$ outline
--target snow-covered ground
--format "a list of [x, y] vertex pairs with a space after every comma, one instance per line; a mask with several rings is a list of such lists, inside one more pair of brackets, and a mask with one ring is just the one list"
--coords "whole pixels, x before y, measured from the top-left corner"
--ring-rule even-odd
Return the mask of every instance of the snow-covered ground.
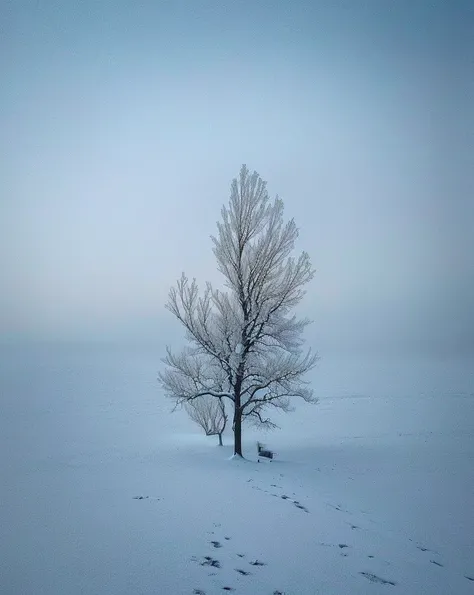
[[[156, 381], [160, 352], [66, 348], [3, 349], [1, 360], [0, 474], [1, 488], [0, 592], [4, 595], [146, 595], [215, 594], [229, 592], [239, 595], [426, 594], [461, 595], [474, 593], [474, 391], [469, 365], [449, 362], [383, 364], [324, 360], [313, 378], [321, 401], [317, 406], [298, 405], [296, 413], [276, 418], [282, 429], [265, 435], [249, 429], [245, 432], [246, 461], [231, 460], [231, 436], [220, 449], [215, 438], [204, 438], [183, 413], [169, 414], [171, 406], [161, 395]], [[259, 438], [279, 454], [273, 462], [256, 463], [255, 441]]]

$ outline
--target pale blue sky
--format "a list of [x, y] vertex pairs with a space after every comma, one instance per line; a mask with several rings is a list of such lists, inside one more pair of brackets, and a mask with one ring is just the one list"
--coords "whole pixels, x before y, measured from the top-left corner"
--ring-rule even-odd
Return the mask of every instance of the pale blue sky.
[[474, 350], [474, 186], [473, 182], [474, 88], [474, 12], [470, 2], [381, 0], [254, 2], [244, 0], [144, 2], [58, 1], [18, 1], [0, 4], [0, 130], [0, 260], [2, 284], [0, 299], [0, 336], [56, 339], [121, 338], [171, 340], [179, 330], [164, 307], [168, 288], [183, 270], [202, 281], [216, 279], [210, 237], [229, 194], [230, 183], [243, 162], [266, 178], [271, 194], [279, 193], [301, 230], [298, 248], [308, 250], [318, 271], [301, 309], [315, 321], [307, 336], [316, 349], [435, 350]]

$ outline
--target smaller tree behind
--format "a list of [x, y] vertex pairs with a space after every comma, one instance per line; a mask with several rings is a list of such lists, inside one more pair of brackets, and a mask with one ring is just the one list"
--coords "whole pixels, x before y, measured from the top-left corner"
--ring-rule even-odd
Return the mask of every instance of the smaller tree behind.
[[222, 446], [222, 435], [225, 429], [227, 422], [227, 417], [223, 400], [214, 398], [209, 396], [203, 396], [184, 403], [184, 407], [191, 419], [203, 429], [207, 436], [217, 435], [219, 439], [219, 445]]

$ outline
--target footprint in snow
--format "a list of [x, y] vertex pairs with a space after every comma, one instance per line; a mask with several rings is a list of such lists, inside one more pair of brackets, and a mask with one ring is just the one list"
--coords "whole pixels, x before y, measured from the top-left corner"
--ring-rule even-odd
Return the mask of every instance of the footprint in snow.
[[220, 562], [216, 559], [213, 559], [213, 558], [209, 556], [205, 556], [203, 561], [201, 563], [202, 566], [211, 566], [217, 568], [221, 568]]
[[435, 550], [431, 549], [421, 545], [417, 545], [416, 548], [422, 552], [427, 552], [431, 554], [438, 555], [439, 555], [439, 552]]
[[440, 567], [443, 567], [443, 564], [439, 562], [434, 560], [430, 560], [431, 563]]
[[193, 595], [206, 595], [205, 591], [204, 591], [200, 589], [194, 589], [193, 591]]
[[[295, 500], [293, 500], [288, 496], [284, 494], [283, 495], [279, 495], [275, 493], [271, 493], [257, 486], [252, 486], [254, 490], [255, 489], [256, 489], [265, 493], [269, 493], [270, 495], [274, 497], [278, 497], [284, 500], [287, 500], [291, 502], [298, 508], [308, 513], [310, 512], [305, 506], [301, 505], [299, 501]], [[280, 487], [278, 486], [273, 486], [276, 487]]]
[[380, 584], [389, 585], [395, 586], [397, 584], [393, 581], [389, 581], [391, 580], [384, 579], [372, 573], [366, 572], [360, 572], [360, 574], [366, 578], [371, 582]]
[[[334, 544], [322, 542], [319, 542], [319, 545], [325, 547], [334, 548], [338, 547], [340, 550], [352, 547], [346, 544]], [[372, 558], [375, 556], [370, 556], [370, 555], [367, 557]]]
[[309, 513], [309, 510], [298, 501], [296, 500], [292, 500], [286, 495], [281, 495], [280, 498], [284, 500], [288, 500], [293, 503], [296, 507], [308, 513]]
[[468, 576], [469, 575], [464, 575], [465, 578], [470, 581], [474, 582], [474, 577]]
[[298, 502], [294, 502], [295, 506], [300, 509], [307, 513], [309, 513], [309, 511], [306, 507], [302, 505]]
[[236, 591], [235, 590], [235, 589], [231, 587], [227, 586], [225, 586], [221, 589], [228, 592]]
[[218, 541], [212, 541], [210, 542], [213, 546], [213, 547], [217, 549], [217, 548], [221, 548], [222, 546], [220, 542]]
[[257, 559], [254, 561], [250, 562], [251, 565], [256, 566], [264, 566], [267, 564]]
[[246, 570], [236, 568], [235, 571], [244, 576], [247, 576], [252, 574], [248, 571], [244, 571]]

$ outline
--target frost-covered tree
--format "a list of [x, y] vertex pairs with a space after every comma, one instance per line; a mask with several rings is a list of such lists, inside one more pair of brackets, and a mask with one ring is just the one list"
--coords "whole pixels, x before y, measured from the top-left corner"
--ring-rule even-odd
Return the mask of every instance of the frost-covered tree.
[[304, 296], [304, 287], [312, 278], [314, 273], [307, 253], [303, 252], [296, 258], [291, 256], [298, 233], [294, 220], [283, 222], [283, 203], [280, 198], [270, 201], [265, 183], [255, 171], [252, 175], [244, 164], [238, 177], [232, 181], [230, 203], [222, 208], [222, 221], [217, 224], [218, 234], [212, 238], [218, 269], [225, 279], [225, 290], [217, 290], [209, 282], [201, 296], [195, 280], [189, 281], [184, 273], [170, 292], [167, 307], [185, 328], [189, 345], [179, 354], [167, 349], [166, 366], [159, 379], [167, 395], [178, 404], [189, 403], [204, 396], [230, 400], [233, 410], [234, 455], [242, 456], [242, 422], [246, 419], [268, 427], [276, 427], [266, 413], [273, 408], [291, 411], [291, 397], [299, 397], [308, 402], [316, 402], [308, 383], [303, 377], [315, 364], [317, 356], [310, 351], [303, 351], [302, 332], [309, 323], [308, 319], [297, 319], [291, 312]]
[[223, 398], [217, 399], [208, 395], [185, 401], [184, 407], [190, 418], [202, 428], [207, 436], [217, 435], [219, 440], [219, 445], [222, 446], [222, 435], [225, 429], [228, 419], [226, 413]]

